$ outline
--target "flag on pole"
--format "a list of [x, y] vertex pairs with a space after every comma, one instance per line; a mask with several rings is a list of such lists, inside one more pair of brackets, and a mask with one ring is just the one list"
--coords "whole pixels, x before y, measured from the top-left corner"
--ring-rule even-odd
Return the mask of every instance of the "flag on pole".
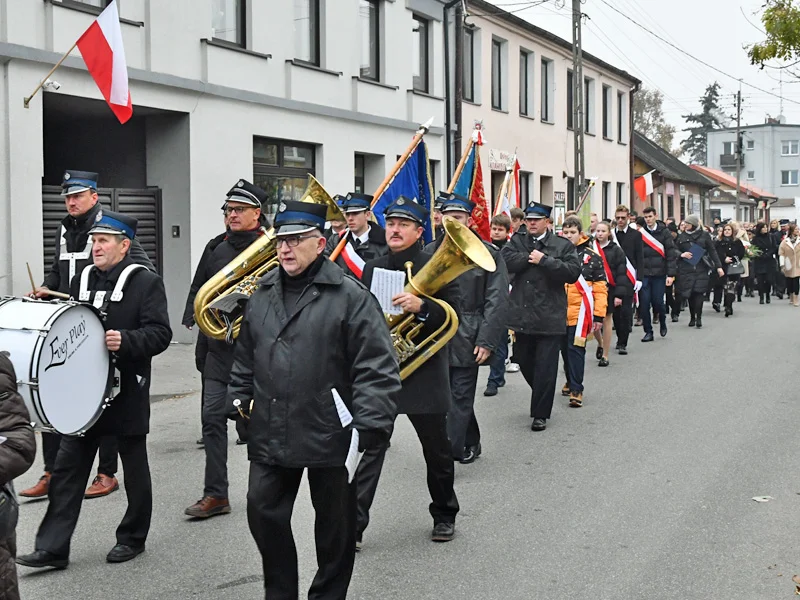
[[471, 216], [476, 225], [479, 236], [486, 241], [490, 241], [490, 219], [485, 197], [482, 170], [480, 159], [479, 149], [483, 142], [480, 130], [474, 130], [470, 151], [464, 166], [454, 187], [453, 192], [468, 198], [476, 205]]
[[653, 193], [654, 189], [652, 176], [653, 170], [639, 177], [634, 180], [634, 187], [639, 197], [643, 202], [647, 202], [648, 196]]
[[590, 179], [586, 190], [578, 211], [578, 216], [581, 221], [584, 232], [590, 232], [592, 206], [592, 202], [595, 183], [595, 179]]
[[[411, 199], [425, 207], [430, 215], [432, 205], [433, 189], [429, 167], [427, 147], [423, 139], [413, 150], [406, 161], [396, 174], [393, 181], [386, 189], [372, 208], [374, 217], [381, 226], [385, 227], [384, 210], [401, 195]], [[424, 226], [423, 238], [426, 243], [432, 241], [433, 237], [430, 216]]]
[[132, 104], [128, 82], [128, 75], [116, 0], [112, 0], [103, 11], [78, 40], [77, 45], [89, 72], [112, 111], [123, 125], [132, 117]]
[[510, 217], [511, 208], [520, 207], [520, 165], [515, 155], [513, 165], [507, 169], [505, 178], [498, 200], [495, 211], [495, 215], [504, 214]]

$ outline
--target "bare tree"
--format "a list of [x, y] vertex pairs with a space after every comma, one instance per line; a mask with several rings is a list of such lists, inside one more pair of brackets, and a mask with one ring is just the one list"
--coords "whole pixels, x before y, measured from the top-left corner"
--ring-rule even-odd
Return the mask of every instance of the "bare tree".
[[672, 146], [676, 129], [665, 121], [663, 110], [663, 94], [660, 90], [643, 87], [634, 94], [633, 116], [634, 129], [656, 143], [668, 152], [678, 155]]

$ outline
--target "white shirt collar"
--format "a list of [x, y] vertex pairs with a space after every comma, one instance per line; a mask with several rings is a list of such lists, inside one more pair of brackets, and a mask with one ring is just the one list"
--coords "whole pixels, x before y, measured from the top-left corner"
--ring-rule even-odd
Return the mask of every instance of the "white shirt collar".
[[358, 240], [360, 244], [361, 244], [365, 243], [368, 239], [369, 234], [371, 227], [369, 224], [365, 232], [360, 236], [356, 236], [354, 232], [351, 232], [354, 239]]
[[545, 233], [535, 238], [538, 241], [543, 241], [543, 240], [546, 236], [547, 235], [547, 231], [545, 231]]

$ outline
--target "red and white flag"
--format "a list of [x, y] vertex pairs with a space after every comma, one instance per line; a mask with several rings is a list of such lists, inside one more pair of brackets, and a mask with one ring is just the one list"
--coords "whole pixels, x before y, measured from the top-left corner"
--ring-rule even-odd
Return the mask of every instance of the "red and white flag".
[[578, 315], [578, 319], [575, 334], [573, 341], [573, 345], [580, 347], [585, 347], [587, 338], [591, 331], [593, 323], [594, 301], [592, 288], [581, 274], [575, 284], [575, 285], [581, 296], [581, 306]]
[[649, 195], [653, 193], [654, 189], [652, 176], [653, 170], [639, 177], [634, 180], [634, 187], [640, 199], [644, 202], [646, 202]]
[[506, 171], [506, 180], [501, 188], [500, 197], [496, 205], [495, 215], [504, 214], [510, 217], [511, 208], [519, 207], [520, 203], [520, 165], [515, 156], [513, 167]]
[[128, 82], [128, 75], [116, 0], [112, 0], [109, 4], [78, 40], [77, 44], [88, 70], [111, 109], [122, 125], [130, 119], [133, 111]]

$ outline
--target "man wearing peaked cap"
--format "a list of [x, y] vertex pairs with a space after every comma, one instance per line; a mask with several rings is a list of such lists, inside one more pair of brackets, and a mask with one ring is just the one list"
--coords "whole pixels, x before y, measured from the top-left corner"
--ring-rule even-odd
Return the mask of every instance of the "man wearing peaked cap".
[[[432, 356], [402, 382], [402, 389], [396, 398], [399, 414], [407, 414], [421, 442], [426, 463], [428, 488], [432, 502], [429, 509], [434, 525], [431, 535], [432, 541], [445, 542], [453, 538], [455, 530], [455, 519], [460, 507], [454, 489], [454, 467], [451, 447], [447, 434], [446, 418], [450, 403], [450, 388], [447, 351], [443, 349]], [[370, 286], [376, 269], [406, 272], [405, 263], [412, 262], [412, 274], [416, 274], [432, 257], [421, 248], [419, 242], [428, 213], [425, 208], [409, 198], [401, 196], [385, 208], [386, 237], [389, 253], [366, 263], [362, 279], [364, 285]], [[386, 452], [386, 442], [367, 450], [358, 468], [358, 481], [357, 548], [361, 543], [363, 534], [369, 522], [369, 511], [375, 496]], [[404, 291], [393, 298], [394, 305], [413, 317], [415, 325], [421, 325], [420, 339], [427, 337], [444, 324], [446, 317], [444, 309], [437, 303], [430, 302]], [[458, 314], [458, 285], [453, 282], [435, 294], [436, 298], [448, 302]]]
[[[205, 337], [203, 346], [206, 351], [202, 361], [202, 427], [205, 456], [204, 487], [202, 499], [185, 509], [184, 514], [194, 518], [205, 518], [229, 513], [231, 509], [228, 496], [227, 456], [228, 440], [227, 436], [229, 409], [226, 399], [227, 385], [235, 347], [235, 342], [231, 330], [226, 341]], [[187, 298], [184, 325], [191, 327], [194, 323], [193, 305], [197, 290], [264, 233], [266, 219], [261, 209], [267, 198], [265, 191], [244, 179], [239, 179], [228, 192], [222, 209], [225, 216], [226, 230], [223, 240], [217, 243], [213, 240], [209, 243], [199, 263]], [[234, 315], [230, 320], [232, 324], [235, 320]]]
[[[61, 186], [68, 214], [62, 221], [55, 240], [55, 257], [41, 287], [36, 289], [36, 298], [48, 298], [51, 290], [69, 295], [72, 279], [92, 262], [92, 240], [89, 231], [96, 221], [102, 209], [97, 192], [99, 179], [97, 173], [69, 169], [64, 172]], [[108, 495], [120, 487], [115, 476], [118, 467], [116, 439], [109, 437], [101, 442], [97, 475], [86, 492], [87, 499]], [[20, 492], [23, 497], [38, 498], [48, 495], [50, 475], [53, 471], [61, 440], [61, 434], [42, 432], [42, 452], [44, 460], [44, 474], [35, 485]], [[134, 237], [129, 253], [132, 260], [155, 272], [154, 267], [138, 241]]]
[[309, 597], [345, 599], [354, 564], [356, 485], [345, 465], [351, 443], [359, 442], [351, 452], [368, 450], [382, 444], [391, 434], [396, 409], [394, 398], [400, 387], [398, 368], [386, 322], [375, 299], [363, 285], [345, 274], [323, 255], [326, 206], [287, 200], [279, 206], [274, 223], [279, 266], [265, 275], [249, 301], [237, 343], [228, 392], [230, 403], [239, 400], [249, 407], [248, 455], [250, 467], [247, 507], [249, 528], [262, 556], [265, 598], [298, 598], [297, 556], [291, 526], [292, 509], [305, 470], [316, 515], [315, 539], [318, 568]]
[[[345, 216], [348, 229], [340, 235], [346, 235], [347, 243], [335, 262], [347, 273], [360, 280], [365, 262], [384, 255], [388, 252], [384, 229], [377, 224], [371, 221], [371, 204], [374, 197], [365, 194], [349, 193], [343, 200], [340, 206]], [[341, 236], [330, 236], [325, 249], [325, 255], [329, 256], [341, 241]]]
[[[333, 237], [339, 240], [339, 235], [347, 231], [347, 224], [345, 220], [333, 219], [329, 219], [329, 226], [324, 231], [324, 235], [328, 241]], [[333, 196], [333, 199], [341, 210], [345, 196], [338, 194]]]
[[448, 199], [450, 195], [449, 192], [441, 191], [434, 201], [433, 223], [434, 229], [434, 237], [438, 239], [444, 235], [444, 230], [441, 224], [442, 220], [442, 212], [441, 210], [443, 202]]
[[116, 544], [106, 556], [108, 562], [116, 563], [131, 560], [144, 551], [152, 514], [152, 488], [145, 437], [149, 434], [151, 359], [168, 348], [172, 335], [169, 323], [166, 294], [162, 279], [129, 257], [137, 226], [137, 219], [109, 211], [100, 211], [88, 231], [93, 237], [92, 253], [93, 263], [86, 265], [81, 273], [72, 280], [70, 291], [73, 298], [93, 305], [105, 314], [104, 322], [106, 348], [114, 355], [114, 367], [119, 372], [120, 390], [92, 427], [82, 436], [64, 436], [50, 483], [48, 508], [37, 533], [34, 553], [17, 557], [18, 564], [36, 568], [49, 567], [64, 568], [68, 565], [72, 535], [79, 517], [86, 481], [99, 446], [106, 435], [117, 439], [125, 476], [125, 487], [128, 504], [125, 514], [116, 531]]

